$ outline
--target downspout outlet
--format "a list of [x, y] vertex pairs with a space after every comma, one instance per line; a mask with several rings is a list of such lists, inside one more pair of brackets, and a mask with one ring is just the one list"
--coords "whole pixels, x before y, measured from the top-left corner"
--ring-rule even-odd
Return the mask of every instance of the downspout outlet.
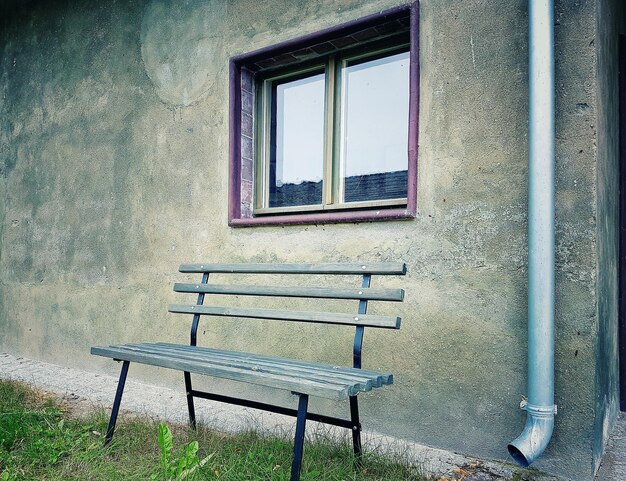
[[525, 427], [521, 434], [508, 445], [508, 451], [511, 456], [517, 463], [523, 467], [527, 467], [532, 463], [543, 453], [551, 438], [554, 425], [554, 419], [557, 409], [556, 405], [550, 406], [533, 406], [522, 400], [521, 408], [527, 411], [527, 418]]

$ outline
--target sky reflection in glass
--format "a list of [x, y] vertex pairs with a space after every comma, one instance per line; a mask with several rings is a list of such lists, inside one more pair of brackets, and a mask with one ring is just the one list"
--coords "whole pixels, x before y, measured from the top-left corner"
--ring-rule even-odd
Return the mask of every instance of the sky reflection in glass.
[[405, 52], [399, 54], [346, 67], [342, 74], [341, 157], [344, 186], [344, 198], [345, 202], [406, 197], [407, 181], [408, 155], [409, 53]]
[[275, 118], [276, 124], [272, 142], [274, 146], [270, 164], [270, 207], [297, 205], [321, 204], [322, 200], [321, 182], [323, 175], [324, 135], [324, 114], [325, 74], [317, 75], [276, 85], [274, 97]]

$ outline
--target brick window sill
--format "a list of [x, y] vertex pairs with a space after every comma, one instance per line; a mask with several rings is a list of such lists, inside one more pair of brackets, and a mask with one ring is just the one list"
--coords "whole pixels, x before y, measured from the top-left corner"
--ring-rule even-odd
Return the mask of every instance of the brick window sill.
[[415, 211], [403, 208], [388, 209], [369, 210], [365, 211], [306, 213], [298, 214], [267, 215], [248, 218], [234, 218], [229, 221], [230, 227], [248, 227], [259, 226], [313, 224], [346, 223], [399, 220], [412, 219], [416, 217]]

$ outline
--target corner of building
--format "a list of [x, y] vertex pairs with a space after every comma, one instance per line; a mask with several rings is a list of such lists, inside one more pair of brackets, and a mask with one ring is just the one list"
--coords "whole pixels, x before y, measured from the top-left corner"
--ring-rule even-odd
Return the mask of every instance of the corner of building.
[[596, 5], [596, 79], [595, 90], [596, 102], [595, 121], [596, 145], [596, 225], [597, 247], [597, 279], [596, 286], [597, 308], [596, 377], [593, 452], [593, 470], [597, 470], [619, 411], [619, 362], [618, 317], [619, 219], [619, 162], [619, 89], [619, 34], [624, 31], [622, 7], [617, 0], [597, 0]]

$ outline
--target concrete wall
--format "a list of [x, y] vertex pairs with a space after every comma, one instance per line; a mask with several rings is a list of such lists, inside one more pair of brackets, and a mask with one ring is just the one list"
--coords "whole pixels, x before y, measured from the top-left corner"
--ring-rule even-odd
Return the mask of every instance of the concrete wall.
[[[0, 349], [53, 362], [114, 373], [118, 364], [89, 356], [90, 345], [147, 340], [187, 341], [189, 321], [166, 314], [166, 305], [176, 300], [171, 288], [179, 262], [298, 261], [407, 261], [407, 279], [381, 281], [378, 285], [403, 286], [408, 294], [402, 307], [379, 306], [371, 312], [398, 313], [404, 318], [401, 332], [366, 334], [364, 366], [393, 370], [398, 381], [394, 387], [363, 397], [363, 421], [369, 429], [438, 447], [488, 458], [507, 459], [506, 444], [522, 430], [525, 415], [517, 406], [526, 389], [527, 16], [525, 0], [504, 3], [498, 0], [426, 1], [421, 2], [421, 83], [418, 218], [401, 222], [232, 229], [227, 226], [228, 57], [394, 6], [395, 0], [344, 0], [251, 2], [242, 0], [114, 2], [97, 4], [79, 1], [33, 2], [10, 8], [1, 35], [0, 156]], [[601, 332], [609, 332], [614, 303], [611, 276], [597, 277], [603, 266], [611, 265], [612, 227], [598, 225], [599, 215], [611, 221], [610, 190], [601, 195], [597, 187], [614, 163], [610, 139], [596, 149], [600, 119], [612, 116], [596, 91], [599, 68], [595, 59], [606, 51], [597, 45], [595, 3], [561, 1], [557, 4], [557, 264], [557, 402], [559, 406], [554, 439], [536, 467], [576, 479], [590, 479], [599, 452], [598, 423], [613, 409], [614, 387], [599, 389], [608, 368], [597, 365]], [[303, 327], [294, 334], [303, 342], [288, 342], [286, 327], [276, 323], [209, 322], [198, 342], [350, 363], [351, 333], [344, 329]], [[161, 384], [183, 383], [181, 375], [133, 365], [130, 375]], [[210, 387], [232, 394], [239, 386], [211, 380]], [[267, 399], [276, 397], [274, 392], [245, 388], [248, 393]], [[344, 405], [327, 407], [343, 413]]]
[[619, 216], [618, 208], [619, 194], [619, 138], [618, 43], [618, 35], [623, 23], [618, 10], [618, 2], [601, 0], [597, 4], [596, 70], [597, 74], [596, 95], [597, 162], [597, 234], [598, 264], [597, 294], [598, 300], [598, 339], [597, 346], [595, 433], [593, 448], [594, 456], [594, 466], [598, 467], [609, 432], [619, 411], [618, 320], [618, 266]]

